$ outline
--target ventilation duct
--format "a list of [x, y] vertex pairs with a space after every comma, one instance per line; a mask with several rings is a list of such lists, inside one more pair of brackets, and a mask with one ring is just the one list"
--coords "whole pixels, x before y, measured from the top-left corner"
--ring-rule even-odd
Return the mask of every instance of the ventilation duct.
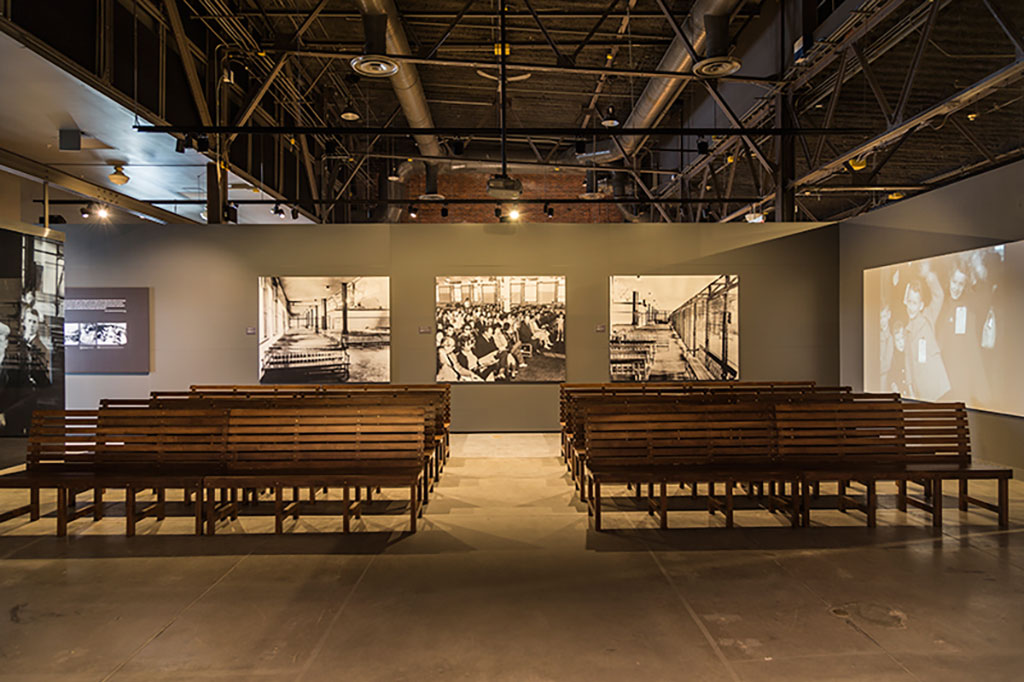
[[362, 19], [364, 31], [364, 54], [351, 60], [350, 65], [355, 71], [361, 75], [372, 78], [380, 78], [391, 77], [399, 71], [401, 66], [398, 62], [388, 56], [386, 36], [388, 21], [387, 15], [382, 12], [371, 12], [363, 14]]
[[[654, 78], [649, 81], [623, 126], [627, 128], [653, 128], [658, 124], [671, 104], [677, 99], [687, 82], [662, 78]], [[706, 37], [705, 25], [707, 15], [722, 17], [727, 25], [729, 17], [742, 0], [696, 0], [681, 27], [682, 31], [699, 55], [706, 47]], [[575, 155], [575, 161], [581, 163], [591, 162], [603, 165], [622, 159], [624, 155], [631, 155], [639, 146], [644, 136], [628, 135], [618, 137], [619, 144], [609, 140], [596, 146], [591, 150]], [[672, 41], [658, 65], [656, 70], [683, 73], [692, 70], [693, 62], [684, 44], [677, 35]]]
[[427, 201], [436, 200], [442, 200], [446, 197], [438, 192], [438, 166], [433, 164], [427, 164], [425, 172], [425, 182], [424, 193], [419, 196], [419, 199]]
[[694, 74], [702, 78], [711, 79], [732, 75], [741, 68], [742, 62], [736, 57], [729, 55], [729, 15], [704, 15], [706, 42], [705, 58], [694, 64], [693, 69]]

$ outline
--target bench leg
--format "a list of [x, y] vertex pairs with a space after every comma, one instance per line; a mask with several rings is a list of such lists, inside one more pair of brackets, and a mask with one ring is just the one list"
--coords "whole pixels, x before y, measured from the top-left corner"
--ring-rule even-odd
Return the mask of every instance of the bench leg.
[[664, 530], [668, 529], [667, 506], [667, 485], [665, 481], [660, 482], [659, 499], [660, 528]]
[[943, 521], [942, 517], [943, 509], [943, 500], [942, 481], [939, 477], [931, 481], [931, 486], [926, 487], [926, 490], [931, 489], [932, 493], [932, 526], [936, 529], [941, 529]]
[[866, 487], [867, 501], [866, 509], [867, 515], [867, 527], [874, 528], [877, 526], [877, 503], [876, 480], [869, 480], [865, 482]]
[[283, 534], [283, 510], [284, 506], [283, 497], [283, 487], [277, 484], [274, 489], [275, 501], [275, 534]]
[[410, 506], [410, 533], [415, 533], [417, 530], [417, 520], [419, 513], [419, 494], [420, 488], [419, 481], [415, 481], [410, 487], [410, 493], [411, 497]]
[[[216, 531], [217, 515], [216, 503], [217, 494], [215, 489], [209, 489], [205, 492], [206, 504], [206, 511], [207, 535], [214, 536]], [[223, 498], [223, 494], [220, 496]]]
[[166, 518], [166, 488], [159, 488], [157, 491], [157, 498], [156, 517], [159, 522]]
[[229, 494], [230, 514], [231, 520], [238, 520], [238, 488], [231, 487]]
[[[203, 534], [203, 524], [204, 496], [205, 487], [201, 485], [196, 487], [194, 506], [195, 535], [200, 536]], [[192, 491], [185, 489], [185, 495], [186, 503], [191, 501]]]
[[[350, 501], [350, 497], [349, 486], [345, 485], [343, 488], [343, 522], [342, 527], [343, 533], [350, 533], [350, 511], [349, 507]], [[414, 499], [411, 506], [415, 507], [415, 501]]]
[[40, 517], [40, 501], [39, 503], [40, 493], [39, 488], [34, 487], [29, 489], [29, 511], [30, 521], [37, 521]]
[[592, 486], [591, 491], [594, 514], [593, 513], [595, 531], [601, 531], [601, 501], [600, 482], [592, 479]]
[[1008, 504], [1009, 492], [1009, 479], [1004, 477], [998, 480], [998, 522], [1000, 530], [1009, 528], [1009, 508]]
[[366, 490], [366, 499], [367, 503], [372, 502], [372, 487], [367, 485]]
[[128, 485], [126, 488], [125, 506], [126, 532], [126, 537], [134, 537], [136, 529], [136, 491], [134, 485]]
[[733, 482], [728, 480], [726, 488], [726, 505], [725, 509], [726, 525], [727, 528], [733, 528], [734, 526], [733, 514], [734, 508], [734, 499]]
[[959, 481], [959, 487], [958, 502], [960, 511], [968, 511], [968, 497], [969, 493], [968, 486], [968, 480], [962, 477]]
[[65, 487], [61, 486], [56, 489], [57, 495], [57, 518], [56, 535], [59, 537], [65, 537], [67, 534], [68, 516], [68, 493]]
[[[795, 528], [799, 527], [801, 519], [801, 512], [800, 505], [801, 497], [799, 493], [798, 483], [795, 481], [790, 482], [791, 490], [790, 501], [791, 527]], [[780, 482], [780, 493], [785, 496], [785, 481]]]
[[94, 521], [98, 521], [102, 519], [104, 515], [104, 504], [103, 502], [104, 492], [103, 488], [98, 487], [93, 489], [93, 517]]
[[897, 506], [898, 510], [905, 513], [907, 510], [907, 480], [901, 480], [897, 482]]
[[[802, 481], [800, 486], [801, 494], [801, 525], [805, 527], [810, 527], [810, 514], [809, 491], [810, 484], [806, 481]], [[813, 486], [819, 486], [816, 481]]]

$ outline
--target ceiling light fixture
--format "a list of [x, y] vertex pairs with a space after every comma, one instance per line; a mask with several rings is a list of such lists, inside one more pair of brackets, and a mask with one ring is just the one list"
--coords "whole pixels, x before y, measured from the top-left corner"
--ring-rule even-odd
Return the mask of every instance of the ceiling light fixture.
[[416, 206], [411, 203], [408, 208], [408, 214], [410, 218], [415, 219], [418, 217], [418, 210]]
[[398, 72], [400, 67], [398, 62], [386, 56], [378, 55], [361, 55], [354, 58], [350, 61], [350, 67], [360, 75], [372, 78], [386, 78], [392, 76]]
[[443, 204], [441, 209], [440, 214], [442, 218], [446, 218], [449, 217], [449, 211], [448, 204], [446, 203], [444, 204]]
[[353, 122], [360, 120], [361, 115], [348, 103], [340, 115], [341, 118], [346, 121]]
[[195, 140], [195, 148], [197, 152], [201, 153], [205, 153], [210, 151], [210, 141], [208, 135], [198, 135]]
[[616, 127], [620, 125], [620, 121], [616, 118], [615, 113], [614, 106], [609, 106], [607, 110], [607, 114], [605, 118], [601, 121], [601, 125], [607, 128]]
[[80, 208], [80, 214], [83, 219], [89, 219], [91, 216], [91, 212], [90, 207], [87, 205]]
[[108, 175], [108, 179], [115, 185], [123, 186], [129, 182], [130, 178], [124, 173], [122, 165], [114, 165], [114, 171]]
[[518, 220], [521, 214], [517, 207], [513, 207], [509, 213], [509, 218], [512, 220]]
[[109, 218], [110, 214], [109, 209], [105, 206], [100, 206], [96, 212], [97, 216], [101, 219], [105, 219]]
[[745, 219], [747, 223], [761, 223], [765, 222], [765, 213], [753, 210], [745, 215]]
[[292, 220], [298, 220], [300, 213], [299, 209], [297, 207], [293, 207], [291, 210], [291, 216]]
[[497, 205], [494, 210], [494, 216], [497, 218], [501, 218], [502, 214], [502, 211], [500, 205]]
[[544, 212], [547, 218], [552, 219], [554, 214], [553, 209], [549, 203], [544, 203]]

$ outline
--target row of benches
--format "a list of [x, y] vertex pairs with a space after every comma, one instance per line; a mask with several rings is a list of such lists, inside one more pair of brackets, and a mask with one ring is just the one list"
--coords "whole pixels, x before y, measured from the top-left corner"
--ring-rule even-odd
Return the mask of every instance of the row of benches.
[[[967, 413], [962, 403], [923, 403], [904, 401], [898, 395], [853, 393], [849, 387], [821, 387], [809, 382], [706, 382], [623, 386], [611, 384], [563, 384], [561, 391], [563, 456], [597, 529], [601, 529], [602, 485], [619, 484], [634, 485], [638, 496], [646, 483], [649, 513], [658, 513], [661, 527], [668, 527], [668, 493], [671, 485], [689, 486], [693, 495], [705, 484], [709, 511], [723, 511], [728, 527], [733, 524], [734, 488], [743, 484], [772, 510], [787, 511], [794, 525], [809, 524], [812, 498], [817, 496], [822, 482], [836, 483], [840, 508], [854, 507], [866, 512], [868, 526], [875, 526], [878, 481], [895, 481], [898, 486], [898, 507], [905, 511], [908, 503], [931, 512], [934, 527], [942, 526], [942, 481], [958, 480], [960, 509], [972, 504], [997, 512], [1000, 528], [1008, 525], [1008, 483], [1013, 470], [982, 465], [971, 460]], [[969, 495], [969, 480], [995, 479], [999, 495], [996, 505]], [[908, 482], [922, 485], [923, 499], [907, 495]], [[852, 497], [850, 483], [863, 484], [863, 499]]]
[[[309, 488], [308, 503], [315, 503], [318, 489], [343, 489], [343, 530], [350, 530], [350, 518], [362, 512], [361, 488], [370, 500], [374, 489], [402, 486], [410, 491], [410, 530], [415, 532], [417, 520], [448, 455], [449, 387], [438, 385], [402, 386], [346, 385], [342, 386], [194, 386], [188, 392], [158, 392], [143, 400], [104, 400], [98, 410], [39, 411], [34, 414], [25, 470], [0, 477], [0, 487], [28, 489], [29, 504], [0, 516], [1, 521], [24, 513], [39, 518], [39, 490], [55, 489], [57, 500], [57, 535], [66, 535], [68, 522], [83, 516], [104, 517], [104, 490], [125, 489], [126, 535], [134, 535], [136, 522], [144, 516], [165, 517], [167, 489], [183, 489], [186, 503], [194, 498], [195, 533], [214, 533], [218, 520], [239, 515], [239, 497], [257, 499], [260, 488], [274, 491], [276, 529], [280, 533], [287, 515], [297, 519], [301, 510], [299, 490]], [[140, 508], [136, 503], [137, 492], [153, 488], [157, 500]], [[78, 509], [76, 496], [92, 489], [93, 503]]]

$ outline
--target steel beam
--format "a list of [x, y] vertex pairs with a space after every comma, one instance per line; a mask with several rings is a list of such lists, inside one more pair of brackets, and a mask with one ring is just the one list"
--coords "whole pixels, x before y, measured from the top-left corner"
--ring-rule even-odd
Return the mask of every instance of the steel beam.
[[[421, 133], [467, 137], [483, 137], [500, 135], [502, 128], [488, 127], [473, 128], [459, 127], [436, 127], [414, 128], [402, 127], [314, 126], [294, 125], [272, 126], [186, 126], [164, 125], [136, 125], [137, 132], [150, 133], [237, 134], [295, 135], [299, 134], [342, 135], [381, 135], [403, 137]], [[743, 137], [752, 135], [769, 136], [829, 134], [859, 135], [874, 132], [869, 128], [765, 127], [739, 129], [732, 127], [700, 127], [665, 126], [658, 128], [625, 128], [621, 127], [596, 130], [584, 130], [573, 127], [508, 127], [508, 133], [523, 136], [561, 136], [576, 139], [590, 139], [594, 137], [615, 137], [635, 135], [676, 135], [731, 136]]]
[[574, 63], [576, 58], [584, 47], [590, 44], [592, 39], [601, 26], [621, 0], [611, 0], [604, 12], [598, 19], [586, 36], [580, 41], [570, 57], [571, 62]]
[[[838, 69], [836, 80], [836, 84], [833, 90], [828, 103], [824, 120], [823, 127], [829, 127], [834, 119], [844, 80], [847, 64], [849, 60], [849, 51], [844, 50], [842, 54]], [[809, 164], [810, 168], [817, 166], [824, 148], [826, 139], [823, 135], [817, 141], [813, 155]]]
[[883, 155], [876, 163], [871, 173], [867, 177], [865, 182], [870, 185], [885, 166], [897, 152], [907, 139], [913, 134], [914, 130], [910, 130], [888, 147]]
[[1019, 31], [1010, 18], [994, 0], [983, 0], [985, 5], [1014, 45], [1018, 54], [1024, 54], [1024, 38]]
[[905, 80], [893, 117], [893, 122], [897, 122], [902, 120], [913, 86], [925, 48], [929, 41], [941, 7], [940, 3], [932, 1], [927, 20], [919, 38], [912, 60], [909, 66]]
[[885, 118], [887, 125], [891, 125], [894, 121], [894, 112], [882, 88], [871, 67], [869, 62], [858, 44], [854, 43], [851, 48], [866, 78], [874, 96]]
[[[563, 66], [571, 66], [572, 62], [563, 55], [545, 27], [541, 19], [531, 4], [529, 0], [523, 0], [524, 4], [536, 23], [548, 45], [554, 53], [556, 57], [556, 63]], [[502, 19], [506, 18], [503, 11], [499, 13]], [[504, 45], [502, 45], [502, 53], [504, 53]], [[502, 42], [506, 38], [502, 36]]]
[[798, 186], [819, 182], [838, 171], [850, 160], [861, 157], [879, 148], [892, 143], [909, 132], [921, 127], [933, 119], [953, 113], [986, 96], [994, 90], [1007, 85], [1021, 78], [1024, 73], [1024, 57], [983, 78], [964, 90], [895, 126], [878, 136], [846, 152], [819, 168], [809, 173], [796, 181]]
[[996, 163], [996, 157], [977, 137], [962, 121], [955, 117], [950, 117], [949, 121], [963, 136], [976, 149], [992, 163]]
[[198, 75], [191, 49], [191, 43], [186, 35], [177, 5], [177, 0], [164, 0], [164, 6], [191, 92], [201, 120], [204, 125], [212, 125], [212, 120], [204, 89]]
[[[46, 182], [88, 199], [107, 204], [135, 215], [167, 224], [179, 223], [188, 224], [197, 224], [195, 221], [167, 210], [155, 207], [151, 204], [105, 188], [46, 165], [37, 162], [7, 150], [0, 149], [0, 167], [17, 175], [42, 182]], [[54, 204], [58, 202], [50, 200]]]

